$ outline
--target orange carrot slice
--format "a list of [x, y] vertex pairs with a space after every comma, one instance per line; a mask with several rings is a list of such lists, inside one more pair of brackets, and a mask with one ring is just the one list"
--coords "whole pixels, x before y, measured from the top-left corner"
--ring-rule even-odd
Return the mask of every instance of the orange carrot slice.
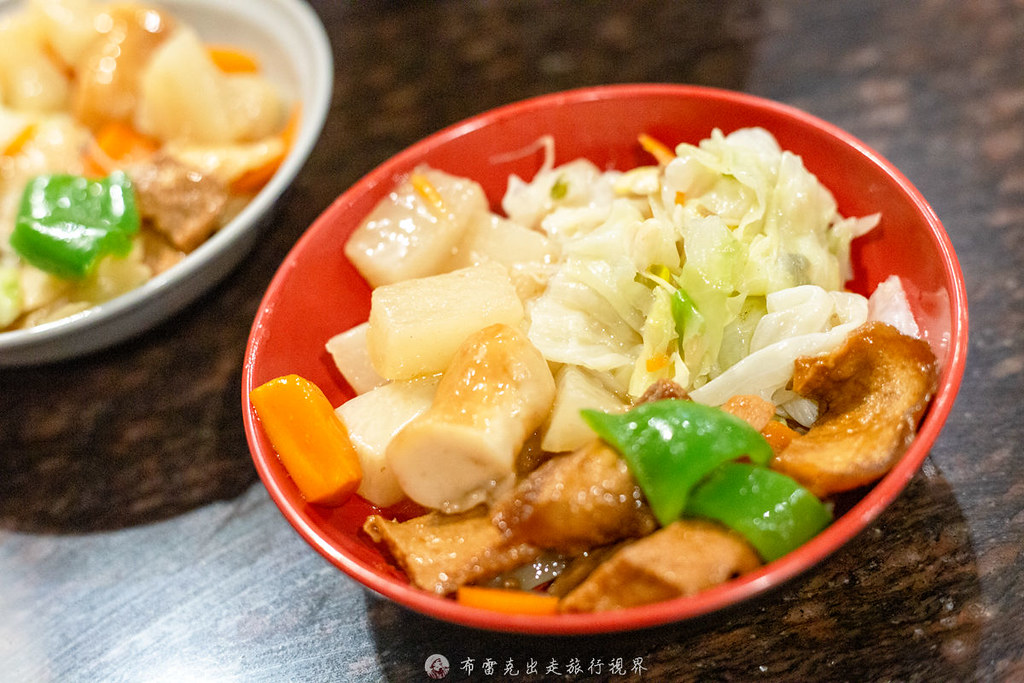
[[800, 434], [784, 423], [777, 420], [770, 420], [761, 430], [762, 435], [766, 438], [774, 453], [777, 454], [783, 450]]
[[21, 153], [25, 146], [35, 135], [38, 128], [37, 123], [30, 123], [25, 126], [9, 141], [0, 154], [11, 157], [15, 156]]
[[667, 164], [675, 158], [674, 152], [665, 144], [646, 133], [642, 133], [638, 136], [638, 140], [643, 149], [655, 157], [659, 164]]
[[241, 73], [256, 73], [260, 71], [260, 62], [254, 54], [234, 46], [218, 45], [211, 45], [207, 47], [207, 52], [213, 62], [221, 72], [234, 74]]
[[313, 382], [294, 374], [274, 379], [250, 391], [250, 399], [266, 433], [286, 470], [306, 500], [314, 504], [336, 506], [345, 502], [358, 488], [362, 479], [362, 472], [358, 457], [346, 430], [326, 396]]
[[105, 176], [117, 168], [129, 163], [142, 160], [154, 154], [160, 147], [159, 142], [137, 131], [127, 123], [116, 121], [109, 121], [101, 126], [90, 143], [86, 147], [83, 160], [87, 175]]
[[511, 614], [543, 615], [556, 613], [559, 600], [556, 596], [527, 591], [480, 587], [476, 586], [461, 586], [456, 593], [456, 601], [461, 604]]
[[668, 366], [671, 359], [665, 354], [658, 354], [653, 356], [652, 356], [646, 360], [645, 365], [647, 372], [652, 373], [656, 372]]
[[435, 208], [441, 213], [445, 213], [445, 204], [441, 195], [434, 185], [423, 174], [414, 172], [410, 177], [410, 180], [416, 193], [424, 200]]
[[115, 121], [111, 121], [103, 125], [96, 135], [96, 142], [100, 149], [110, 158], [118, 161], [128, 158], [139, 158], [150, 155], [159, 149], [159, 142], [139, 132], [127, 123]]

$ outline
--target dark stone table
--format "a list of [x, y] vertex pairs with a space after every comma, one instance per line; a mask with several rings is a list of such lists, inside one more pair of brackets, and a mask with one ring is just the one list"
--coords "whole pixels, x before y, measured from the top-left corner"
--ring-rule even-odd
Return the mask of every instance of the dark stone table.
[[[0, 679], [18, 681], [300, 681], [423, 680], [425, 658], [439, 652], [454, 664], [449, 681], [466, 677], [460, 663], [474, 659], [473, 680], [541, 680], [552, 663], [564, 680], [1024, 680], [1024, 282], [1024, 5], [1010, 0], [703, 2], [459, 2], [316, 2], [333, 44], [337, 66], [333, 106], [319, 146], [279, 206], [264, 240], [223, 282], [187, 310], [129, 342], [70, 362], [0, 371]], [[687, 82], [738, 89], [796, 105], [849, 130], [890, 159], [915, 183], [941, 216], [963, 264], [971, 307], [971, 348], [962, 390], [946, 427], [908, 490], [868, 530], [818, 567], [753, 603], [703, 620], [634, 633], [588, 638], [536, 638], [485, 633], [435, 622], [368, 593], [316, 554], [286, 523], [256, 477], [243, 435], [239, 399], [243, 346], [260, 297], [290, 245], [331, 200], [384, 159], [427, 134], [492, 106], [561, 88], [625, 81]]]

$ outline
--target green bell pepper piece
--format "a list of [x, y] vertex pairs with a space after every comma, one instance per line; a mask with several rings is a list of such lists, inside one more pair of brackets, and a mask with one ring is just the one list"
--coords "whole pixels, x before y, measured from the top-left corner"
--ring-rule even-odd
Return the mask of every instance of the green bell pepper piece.
[[115, 172], [105, 179], [95, 180], [68, 174], [41, 175], [31, 180], [25, 188], [9, 243], [23, 260], [36, 267], [66, 279], [80, 279], [88, 275], [102, 257], [108, 255], [125, 256], [131, 249], [131, 238], [140, 228], [140, 219], [131, 182], [123, 172]]
[[815, 536], [832, 521], [832, 512], [819, 499], [788, 476], [766, 468], [743, 463], [729, 462], [717, 467], [708, 477], [692, 490], [686, 505], [686, 514], [715, 520], [739, 533], [755, 548], [765, 561], [770, 562], [790, 552]]
[[643, 404], [621, 414], [610, 414], [592, 410], [582, 410], [582, 416], [598, 435], [621, 454], [645, 495], [655, 517], [663, 527], [679, 518], [686, 508], [690, 490], [722, 463], [745, 456], [752, 462], [765, 465], [772, 455], [771, 447], [760, 433], [745, 421], [718, 408], [686, 400], [667, 399]]

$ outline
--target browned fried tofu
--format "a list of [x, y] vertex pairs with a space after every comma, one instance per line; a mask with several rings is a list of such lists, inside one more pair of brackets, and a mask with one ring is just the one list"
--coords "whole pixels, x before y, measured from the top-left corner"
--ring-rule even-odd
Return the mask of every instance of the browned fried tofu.
[[461, 585], [485, 581], [515, 567], [532, 561], [541, 553], [538, 548], [522, 543], [509, 544], [493, 525], [482, 507], [459, 515], [449, 515], [433, 512], [402, 522], [392, 521], [378, 515], [369, 516], [364, 524], [364, 530], [375, 542], [383, 543], [414, 585], [422, 589], [442, 595], [452, 593]]
[[560, 610], [564, 612], [589, 612], [613, 610], [654, 603], [675, 598], [693, 595], [758, 567], [761, 561], [754, 549], [737, 534], [713, 522], [687, 519], [677, 521], [650, 535], [627, 544], [594, 570], [582, 583], [560, 601]]
[[573, 558], [551, 583], [546, 590], [547, 594], [563, 597], [580, 585], [590, 574], [620, 548], [631, 541], [624, 541], [617, 544], [599, 547]]
[[596, 440], [591, 444], [571, 453], [552, 458], [517, 483], [516, 487], [492, 507], [492, 522], [512, 542], [527, 543], [572, 555], [626, 538], [641, 536], [652, 532], [657, 525], [640, 490], [624, 462], [616, 452], [602, 442]]
[[791, 476], [820, 497], [866, 485], [885, 474], [903, 453], [915, 434], [917, 424], [935, 390], [938, 364], [927, 342], [903, 334], [890, 325], [871, 321], [854, 330], [839, 348], [824, 356], [800, 358], [795, 365], [793, 388], [797, 393], [819, 401], [819, 417], [806, 434], [796, 438], [772, 460], [772, 467]]

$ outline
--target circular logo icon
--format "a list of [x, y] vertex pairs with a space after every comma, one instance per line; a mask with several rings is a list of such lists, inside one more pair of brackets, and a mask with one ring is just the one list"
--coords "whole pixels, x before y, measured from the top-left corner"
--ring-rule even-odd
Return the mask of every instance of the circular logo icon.
[[446, 677], [450, 670], [449, 662], [446, 657], [440, 654], [433, 654], [425, 660], [425, 671], [430, 679], [442, 679]]

